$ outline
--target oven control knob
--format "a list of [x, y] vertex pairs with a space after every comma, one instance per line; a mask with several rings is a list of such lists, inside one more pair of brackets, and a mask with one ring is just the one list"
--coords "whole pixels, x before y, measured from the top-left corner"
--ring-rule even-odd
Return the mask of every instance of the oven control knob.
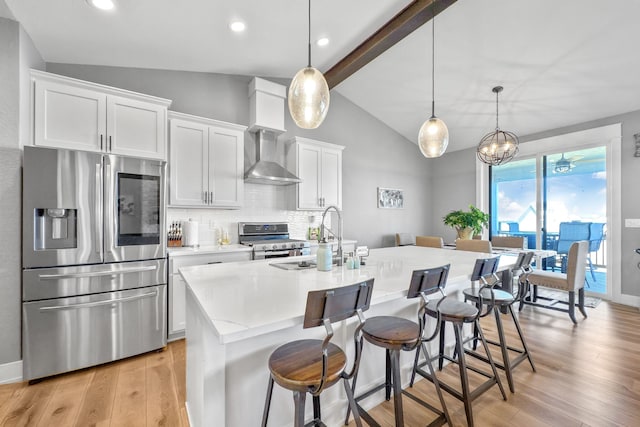
[[277, 245], [275, 244], [273, 244], [272, 247], [273, 250], [276, 250], [277, 249]]
[[282, 247], [282, 249], [287, 249], [287, 244], [283, 244]]

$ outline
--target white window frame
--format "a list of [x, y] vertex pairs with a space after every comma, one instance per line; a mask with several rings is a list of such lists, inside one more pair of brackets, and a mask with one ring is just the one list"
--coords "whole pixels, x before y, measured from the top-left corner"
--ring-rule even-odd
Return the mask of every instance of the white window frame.
[[[621, 238], [622, 218], [620, 214], [621, 210], [621, 153], [622, 127], [621, 123], [614, 124], [530, 141], [520, 144], [518, 157], [527, 158], [536, 157], [537, 176], [541, 176], [542, 166], [542, 156], [550, 154], [585, 149], [604, 145], [606, 149], [607, 197], [607, 233], [606, 237], [607, 247], [607, 293], [605, 298], [621, 304], [637, 305], [638, 297], [622, 293], [621, 278]], [[489, 208], [489, 167], [477, 159], [476, 164], [476, 205], [487, 213]], [[542, 226], [542, 181], [538, 179], [536, 194], [536, 220], [539, 231]]]

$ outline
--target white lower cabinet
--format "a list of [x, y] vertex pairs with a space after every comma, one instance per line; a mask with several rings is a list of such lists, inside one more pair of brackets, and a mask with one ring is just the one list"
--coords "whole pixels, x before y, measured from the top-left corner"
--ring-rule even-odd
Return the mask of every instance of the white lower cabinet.
[[229, 252], [209, 254], [184, 255], [174, 256], [169, 255], [168, 299], [168, 340], [174, 340], [184, 337], [186, 312], [185, 314], [185, 288], [186, 284], [179, 273], [179, 268], [190, 266], [204, 265], [227, 262], [243, 261], [247, 261], [251, 260], [251, 251], [242, 251], [240, 252]]

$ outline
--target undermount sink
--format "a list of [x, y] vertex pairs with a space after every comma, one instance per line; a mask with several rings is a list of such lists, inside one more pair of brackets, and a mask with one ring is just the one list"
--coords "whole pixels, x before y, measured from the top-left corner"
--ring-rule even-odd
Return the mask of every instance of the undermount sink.
[[[275, 262], [268, 264], [274, 267], [286, 270], [303, 270], [312, 268], [316, 268], [317, 265], [315, 260], [303, 260], [301, 261], [279, 262]], [[332, 262], [333, 266], [337, 264], [337, 258], [333, 257]]]
[[301, 270], [308, 269], [317, 267], [315, 261], [296, 261], [294, 262], [290, 262], [270, 263], [271, 266], [282, 269], [287, 270]]

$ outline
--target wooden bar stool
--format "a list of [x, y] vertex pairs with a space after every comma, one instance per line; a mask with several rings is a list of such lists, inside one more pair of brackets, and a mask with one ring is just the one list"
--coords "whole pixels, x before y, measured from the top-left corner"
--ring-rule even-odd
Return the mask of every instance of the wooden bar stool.
[[[450, 265], [440, 267], [423, 270], [417, 270], [413, 272], [407, 298], [422, 298], [418, 314], [418, 323], [403, 318], [391, 316], [379, 316], [368, 319], [362, 330], [365, 340], [370, 343], [386, 350], [386, 379], [384, 383], [379, 385], [355, 398], [356, 404], [361, 416], [370, 426], [380, 426], [359, 404], [359, 401], [384, 388], [386, 393], [385, 398], [389, 401], [393, 389], [395, 415], [395, 426], [404, 426], [404, 418], [402, 400], [402, 393], [436, 413], [439, 417], [427, 425], [432, 426], [439, 426], [445, 423], [452, 425], [441, 390], [431, 363], [427, 363], [429, 374], [420, 369], [416, 372], [431, 378], [442, 407], [442, 411], [414, 395], [402, 389], [400, 374], [400, 351], [412, 351], [422, 346], [424, 354], [429, 354], [425, 343], [430, 341], [437, 335], [439, 328], [438, 323], [430, 337], [425, 334], [427, 296], [437, 292], [441, 292], [446, 282]], [[351, 384], [355, 395], [357, 375]], [[348, 408], [345, 423], [346, 425], [350, 414]]]
[[[429, 375], [425, 372], [420, 372], [420, 368], [426, 364], [430, 365], [432, 361], [439, 359], [439, 370], [441, 370], [445, 359], [458, 365], [461, 385], [461, 392], [449, 385], [440, 381], [440, 387], [456, 398], [464, 403], [465, 410], [468, 426], [473, 427], [472, 402], [483, 393], [487, 391], [493, 386], [497, 384], [504, 400], [508, 400], [498, 374], [496, 366], [490, 353], [489, 348], [479, 324], [480, 312], [477, 308], [470, 304], [447, 297], [445, 297], [439, 301], [430, 301], [425, 307], [426, 315], [440, 320], [440, 332], [439, 355], [431, 357], [425, 351], [425, 361], [419, 363], [420, 353], [420, 347], [416, 353], [413, 372], [410, 385], [413, 385], [416, 372], [420, 374], [435, 384], [436, 380], [435, 375]], [[465, 354], [470, 354], [471, 350], [465, 349], [464, 344], [476, 338], [475, 336], [465, 339], [463, 333], [463, 324], [473, 324], [487, 355], [486, 361], [491, 369], [491, 374], [466, 363]], [[453, 327], [456, 339], [454, 356], [450, 357], [444, 352], [446, 322], [450, 322]], [[470, 387], [467, 369], [486, 377], [485, 381], [472, 391]], [[481, 292], [479, 299], [482, 307], [483, 301]]]
[[[366, 322], [363, 313], [369, 308], [374, 279], [347, 286], [308, 292], [303, 329], [324, 325], [326, 330], [326, 337], [322, 340], [313, 340], [309, 339], [290, 342], [279, 347], [272, 353], [269, 359], [270, 376], [261, 427], [266, 427], [268, 418], [274, 382], [293, 392], [295, 410], [294, 427], [304, 427], [306, 393], [312, 394], [314, 419], [306, 425], [322, 425], [319, 396], [324, 389], [330, 387], [342, 379], [349, 404], [358, 427], [362, 425], [349, 382], [357, 373], [362, 349], [362, 328]], [[354, 332], [355, 358], [351, 371], [346, 372], [346, 355], [342, 349], [329, 341], [333, 336], [332, 323], [344, 320], [357, 315], [359, 323]]]
[[[487, 343], [500, 347], [502, 356], [502, 363], [495, 362], [495, 366], [505, 371], [510, 391], [515, 393], [512, 370], [524, 360], [528, 360], [533, 371], [536, 371], [535, 366], [518, 320], [514, 313], [513, 304], [524, 296], [523, 293], [525, 288], [523, 285], [530, 268], [526, 261], [530, 263], [533, 253], [520, 253], [514, 267], [521, 270], [519, 278], [520, 283], [518, 299], [510, 293], [498, 288], [500, 281], [496, 273], [498, 263], [497, 258], [483, 259], [477, 260], [471, 280], [482, 283], [482, 288], [474, 287], [463, 290], [466, 301], [474, 302], [481, 312], [486, 306], [483, 316], [493, 311], [498, 335], [498, 342], [487, 339]], [[511, 316], [519, 336], [522, 348], [510, 347], [505, 338], [501, 315], [502, 309], [506, 309]], [[488, 362], [487, 358], [483, 355], [475, 352], [469, 352], [473, 357]], [[519, 353], [515, 358], [511, 359], [509, 351]], [[475, 351], [478, 334], [475, 330], [474, 349]]]

